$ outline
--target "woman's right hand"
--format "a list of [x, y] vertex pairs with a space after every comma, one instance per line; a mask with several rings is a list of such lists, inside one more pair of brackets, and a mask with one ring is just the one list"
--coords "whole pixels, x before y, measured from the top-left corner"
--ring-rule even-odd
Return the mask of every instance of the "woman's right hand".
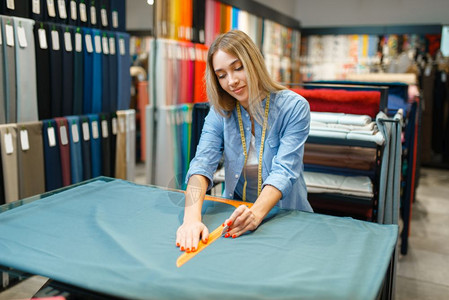
[[202, 243], [207, 244], [208, 240], [209, 232], [208, 228], [200, 221], [184, 221], [184, 223], [178, 228], [177, 233], [176, 242], [176, 246], [179, 247], [181, 251], [186, 251], [187, 253], [196, 251], [198, 248], [198, 244], [201, 237]]

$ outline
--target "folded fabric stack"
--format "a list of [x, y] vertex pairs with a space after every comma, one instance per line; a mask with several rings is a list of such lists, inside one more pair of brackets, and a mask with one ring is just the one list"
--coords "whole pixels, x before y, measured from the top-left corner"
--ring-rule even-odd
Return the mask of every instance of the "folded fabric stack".
[[339, 139], [356, 140], [367, 141], [376, 143], [378, 145], [383, 145], [385, 141], [383, 135], [378, 130], [377, 126], [370, 116], [366, 115], [358, 115], [339, 113], [311, 112], [311, 117], [310, 136], [335, 138]]

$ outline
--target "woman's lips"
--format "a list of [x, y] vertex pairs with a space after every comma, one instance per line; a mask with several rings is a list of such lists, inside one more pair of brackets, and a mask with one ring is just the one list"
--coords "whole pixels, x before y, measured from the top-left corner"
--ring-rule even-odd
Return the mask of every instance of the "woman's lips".
[[236, 94], [241, 94], [241, 92], [242, 92], [244, 87], [241, 87], [232, 91]]

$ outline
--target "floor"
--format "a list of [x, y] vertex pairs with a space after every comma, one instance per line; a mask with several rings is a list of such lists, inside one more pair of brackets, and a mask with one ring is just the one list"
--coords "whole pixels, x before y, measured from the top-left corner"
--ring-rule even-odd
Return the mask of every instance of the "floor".
[[[426, 169], [422, 168], [421, 175], [413, 210], [408, 251], [407, 255], [399, 257], [396, 281], [396, 300], [423, 300], [427, 299], [438, 300], [449, 299], [449, 189], [449, 170]], [[48, 279], [44, 277], [35, 276], [0, 294], [0, 299], [30, 299], [42, 286]], [[135, 182], [145, 184], [145, 169], [143, 164], [138, 164], [136, 168], [136, 178]]]

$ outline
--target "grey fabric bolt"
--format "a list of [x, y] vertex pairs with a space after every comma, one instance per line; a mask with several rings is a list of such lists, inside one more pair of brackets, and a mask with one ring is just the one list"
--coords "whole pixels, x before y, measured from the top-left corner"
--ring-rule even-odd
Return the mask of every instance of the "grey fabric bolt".
[[126, 117], [126, 175], [126, 179], [131, 181], [135, 181], [135, 168], [136, 154], [135, 156], [136, 148], [136, 139], [135, 110], [131, 109], [125, 111]]
[[[14, 22], [15, 40], [17, 41], [16, 50], [16, 76], [17, 98], [17, 122], [25, 122], [38, 121], [37, 91], [36, 76], [36, 63], [34, 39], [33, 29], [35, 21], [21, 18], [14, 18]], [[25, 31], [26, 43], [27, 43], [26, 47], [22, 47], [18, 42], [18, 33], [19, 27], [23, 27]]]
[[[6, 203], [10, 203], [19, 199], [18, 179], [17, 156], [16, 129], [16, 124], [7, 124], [3, 125], [0, 125], [0, 146], [2, 163], [4, 183], [5, 195], [5, 199]], [[9, 154], [6, 153], [5, 135], [9, 133], [12, 137], [12, 142], [13, 152]]]
[[[36, 121], [38, 122], [30, 122], [17, 124], [17, 142], [18, 164], [19, 197], [21, 199], [35, 195], [40, 194], [45, 192], [45, 177], [44, 158], [43, 145], [42, 126], [42, 122]], [[29, 149], [23, 149], [21, 142], [21, 131], [26, 130], [28, 138]]]
[[157, 170], [154, 181], [156, 185], [172, 188], [176, 188], [175, 177], [176, 176], [175, 171], [174, 158], [175, 154], [173, 144], [174, 146], [174, 140], [173, 129], [176, 123], [173, 117], [173, 108], [169, 107], [162, 107], [157, 109], [157, 119], [158, 121], [156, 127], [157, 134], [155, 158], [155, 170]]
[[0, 26], [0, 33], [1, 37], [0, 42], [0, 90], [0, 124], [4, 124], [6, 121], [6, 116], [5, 112], [6, 110], [6, 106], [5, 97], [6, 97], [5, 93], [4, 80], [5, 80], [4, 75], [4, 54], [3, 45], [5, 41], [4, 36], [3, 29], [2, 31], [2, 26]]
[[4, 68], [5, 72], [4, 76], [5, 80], [6, 104], [6, 123], [16, 123], [16, 80], [15, 51], [16, 41], [14, 41], [14, 46], [8, 46], [6, 42], [6, 25], [10, 25], [13, 26], [13, 19], [10, 17], [2, 16], [2, 29], [5, 34], [4, 38], [5, 42], [2, 46], [3, 46], [4, 56]]

